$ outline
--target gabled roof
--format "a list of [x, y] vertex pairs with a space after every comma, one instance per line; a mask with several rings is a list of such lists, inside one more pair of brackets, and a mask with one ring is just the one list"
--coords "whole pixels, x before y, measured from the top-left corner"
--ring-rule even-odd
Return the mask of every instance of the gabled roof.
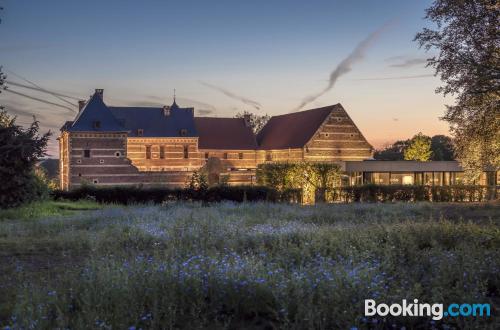
[[[73, 123], [68, 129], [68, 131], [95, 131], [118, 132], [126, 131], [124, 128], [113, 115], [109, 109], [104, 103], [100, 94], [96, 92], [90, 99], [78, 114]], [[99, 122], [99, 128], [95, 128], [94, 122]]]
[[251, 128], [246, 125], [244, 118], [227, 118], [205, 117], [194, 117], [195, 123], [199, 136], [199, 149], [217, 149], [242, 150], [257, 149], [257, 145], [256, 140]]
[[339, 104], [330, 106], [309, 110], [281, 115], [272, 117], [259, 133], [257, 136], [257, 141], [261, 149], [303, 148], [313, 136], [331, 112], [341, 105]]
[[[112, 113], [129, 133], [129, 136], [137, 136], [137, 130], [142, 128], [144, 137], [196, 137], [197, 133], [193, 118], [193, 108], [180, 108], [174, 103], [170, 108], [170, 114], [165, 116], [163, 107], [109, 107]], [[185, 131], [181, 135], [181, 129]]]

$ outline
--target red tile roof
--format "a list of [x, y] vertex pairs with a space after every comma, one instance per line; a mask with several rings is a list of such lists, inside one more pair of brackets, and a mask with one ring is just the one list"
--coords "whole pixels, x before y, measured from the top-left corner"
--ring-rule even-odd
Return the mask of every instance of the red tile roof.
[[240, 118], [227, 118], [205, 117], [194, 117], [195, 125], [199, 135], [199, 149], [217, 149], [240, 150], [249, 150], [257, 149], [257, 145], [255, 137], [250, 127], [246, 127], [244, 119]]
[[335, 105], [277, 116], [273, 116], [260, 132], [257, 136], [257, 141], [261, 149], [302, 148], [312, 137], [331, 112], [339, 107], [342, 109], [341, 104]]

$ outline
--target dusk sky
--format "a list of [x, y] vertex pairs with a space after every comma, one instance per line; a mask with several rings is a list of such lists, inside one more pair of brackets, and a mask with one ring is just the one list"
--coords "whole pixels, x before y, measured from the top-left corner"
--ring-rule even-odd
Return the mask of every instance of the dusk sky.
[[[363, 58], [352, 64], [352, 70], [341, 76], [331, 90], [305, 106], [303, 110], [339, 103], [343, 105], [370, 143], [378, 148], [397, 139], [410, 137], [421, 131], [426, 135], [447, 134], [448, 125], [438, 119], [452, 100], [433, 93], [441, 81], [433, 75], [433, 69], [425, 67], [425, 59], [431, 55], [419, 48], [413, 38], [427, 23], [423, 20], [424, 10], [431, 1], [134, 1], [0, 0], [4, 8], [0, 28], [0, 62], [10, 82], [26, 84], [19, 75], [48, 90], [83, 99], [87, 98], [95, 88], [104, 88], [104, 101], [109, 105], [156, 105], [171, 104], [175, 87], [179, 106], [194, 106], [200, 116], [234, 116], [238, 111], [249, 110], [261, 114], [277, 115], [294, 111], [306, 97], [322, 91], [327, 86], [330, 73], [366, 38], [375, 31], [380, 31], [365, 51]], [[75, 112], [29, 99], [7, 91], [0, 94], [0, 102], [9, 113], [18, 115], [18, 122], [24, 124], [30, 122], [30, 114], [36, 114], [44, 130], [50, 129], [56, 133], [49, 150], [51, 155], [57, 157], [55, 138], [62, 123], [75, 117], [77, 100], [69, 99]], [[11, 90], [63, 105], [68, 104], [50, 95], [11, 85]], [[262, 105], [259, 110], [208, 86], [217, 86]]]

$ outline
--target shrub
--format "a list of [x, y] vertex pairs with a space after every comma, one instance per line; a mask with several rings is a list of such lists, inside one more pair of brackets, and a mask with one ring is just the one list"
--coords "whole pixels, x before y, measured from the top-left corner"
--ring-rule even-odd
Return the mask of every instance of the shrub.
[[250, 202], [260, 201], [281, 202], [300, 202], [301, 198], [301, 191], [297, 189], [287, 189], [281, 192], [271, 188], [260, 186], [217, 186], [209, 188], [200, 189], [186, 188], [167, 188], [163, 187], [149, 188], [144, 188], [135, 186], [121, 187], [106, 187], [84, 186], [80, 188], [68, 191], [57, 190], [52, 192], [52, 197], [57, 200], [62, 199], [71, 200], [92, 199], [99, 203], [111, 203], [129, 205], [129, 204], [148, 203], [158, 204], [168, 201], [191, 201], [214, 202], [228, 201], [241, 202], [249, 201]]
[[491, 187], [466, 185], [446, 186], [399, 185], [379, 185], [369, 184], [360, 186], [338, 187], [330, 190], [327, 196], [329, 202], [383, 202], [406, 201], [458, 202], [479, 202], [494, 198], [496, 191], [492, 191]]

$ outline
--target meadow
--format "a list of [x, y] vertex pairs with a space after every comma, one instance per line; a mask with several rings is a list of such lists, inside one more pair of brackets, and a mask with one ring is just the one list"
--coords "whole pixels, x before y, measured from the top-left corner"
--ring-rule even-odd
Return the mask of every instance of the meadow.
[[[62, 328], [81, 329], [93, 328], [114, 329], [184, 328], [237, 329], [451, 329], [455, 328], [496, 329], [500, 321], [500, 208], [497, 203], [459, 204], [440, 203], [346, 204], [306, 206], [265, 203], [223, 203], [206, 206], [196, 203], [171, 203], [163, 205], [103, 206], [90, 202], [66, 203], [49, 202], [0, 213], [0, 327], [34, 329]], [[491, 303], [492, 317], [446, 318], [439, 321], [421, 317], [364, 317], [364, 299], [390, 303], [414, 298], [431, 303]]]

